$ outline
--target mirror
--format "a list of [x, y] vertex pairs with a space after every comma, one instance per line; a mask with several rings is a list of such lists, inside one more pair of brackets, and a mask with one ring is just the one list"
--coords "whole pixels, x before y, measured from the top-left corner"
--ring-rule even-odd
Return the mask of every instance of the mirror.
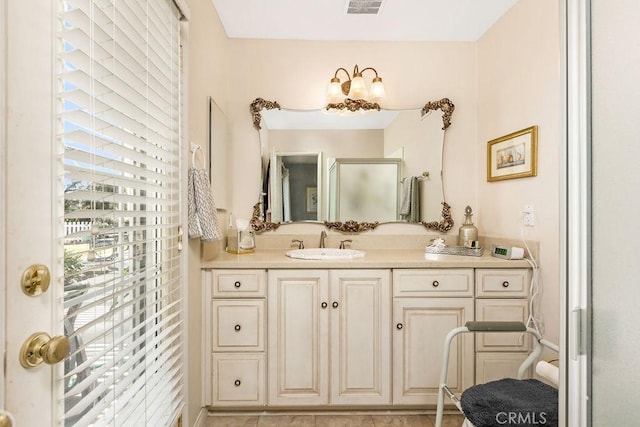
[[324, 223], [327, 227], [346, 232], [357, 232], [375, 228], [381, 223], [396, 222], [419, 224], [431, 229], [446, 232], [454, 226], [445, 200], [442, 167], [445, 133], [450, 124], [454, 105], [447, 98], [426, 104], [422, 109], [331, 112], [324, 110], [283, 110], [278, 103], [257, 98], [251, 105], [254, 126], [259, 132], [262, 166], [262, 199], [254, 206], [253, 229], [259, 231], [274, 229], [282, 224], [308, 221]]

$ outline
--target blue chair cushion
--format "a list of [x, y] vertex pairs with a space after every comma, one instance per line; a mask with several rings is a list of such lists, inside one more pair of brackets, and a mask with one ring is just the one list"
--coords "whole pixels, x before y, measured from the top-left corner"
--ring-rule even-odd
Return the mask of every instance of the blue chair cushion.
[[535, 379], [520, 380], [509, 378], [503, 379], [473, 386], [463, 392], [460, 401], [464, 416], [477, 427], [514, 426], [522, 427], [527, 426], [558, 426], [558, 391], [553, 387]]

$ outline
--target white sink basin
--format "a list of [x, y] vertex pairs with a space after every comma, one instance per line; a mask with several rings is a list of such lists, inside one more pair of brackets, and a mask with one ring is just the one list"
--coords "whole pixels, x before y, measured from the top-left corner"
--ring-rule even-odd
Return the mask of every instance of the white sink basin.
[[364, 257], [365, 251], [350, 249], [324, 248], [307, 248], [305, 249], [298, 249], [287, 251], [286, 256], [293, 258], [311, 260], [336, 260], [360, 258]]

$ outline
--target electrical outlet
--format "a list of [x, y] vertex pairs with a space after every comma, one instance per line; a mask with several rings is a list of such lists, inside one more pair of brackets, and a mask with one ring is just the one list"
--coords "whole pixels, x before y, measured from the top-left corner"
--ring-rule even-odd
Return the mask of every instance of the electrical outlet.
[[523, 222], [525, 226], [534, 226], [535, 224], [535, 214], [533, 205], [525, 205], [523, 213], [524, 213], [524, 215]]

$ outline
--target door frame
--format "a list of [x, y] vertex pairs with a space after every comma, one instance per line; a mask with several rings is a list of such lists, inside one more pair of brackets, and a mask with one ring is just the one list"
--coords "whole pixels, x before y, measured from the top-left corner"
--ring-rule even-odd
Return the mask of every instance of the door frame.
[[590, 83], [590, 0], [565, 0], [562, 5], [564, 22], [563, 43], [565, 47], [566, 142], [562, 152], [563, 173], [561, 177], [561, 226], [560, 241], [561, 249], [560, 278], [566, 280], [561, 289], [560, 349], [561, 365], [560, 409], [565, 425], [584, 426], [590, 425], [590, 405], [589, 328], [591, 265], [591, 124], [590, 107], [591, 96]]
[[[5, 219], [6, 205], [6, 120], [7, 113], [6, 106], [6, 40], [7, 34], [3, 32], [0, 36], [0, 155], [0, 196], [0, 273], [0, 313], [6, 313], [6, 223]], [[0, 366], [5, 366], [6, 350], [6, 321], [5, 316], [0, 316]], [[0, 409], [5, 408], [5, 370], [3, 367], [0, 371]], [[0, 28], [6, 28], [6, 3], [2, 1], [2, 6], [0, 6]]]
[[22, 367], [19, 358], [21, 348], [26, 339], [35, 332], [44, 332], [52, 336], [62, 334], [62, 325], [58, 311], [63, 307], [56, 286], [51, 286], [48, 291], [34, 297], [27, 296], [21, 289], [20, 280], [26, 268], [33, 264], [44, 264], [50, 269], [52, 284], [60, 277], [63, 262], [54, 257], [55, 204], [53, 178], [57, 160], [54, 149], [54, 70], [55, 64], [53, 54], [56, 3], [52, 2], [41, 2], [36, 9], [33, 1], [25, 2], [11, 0], [3, 2], [4, 46], [4, 80], [8, 90], [4, 91], [6, 112], [4, 116], [4, 151], [5, 158], [3, 195], [4, 251], [3, 255], [5, 288], [3, 294], [5, 299], [4, 340], [5, 351], [4, 396], [5, 409], [11, 411], [19, 425], [53, 425], [63, 403], [58, 399], [60, 388], [54, 389], [52, 370], [63, 367], [44, 366], [28, 370]]

